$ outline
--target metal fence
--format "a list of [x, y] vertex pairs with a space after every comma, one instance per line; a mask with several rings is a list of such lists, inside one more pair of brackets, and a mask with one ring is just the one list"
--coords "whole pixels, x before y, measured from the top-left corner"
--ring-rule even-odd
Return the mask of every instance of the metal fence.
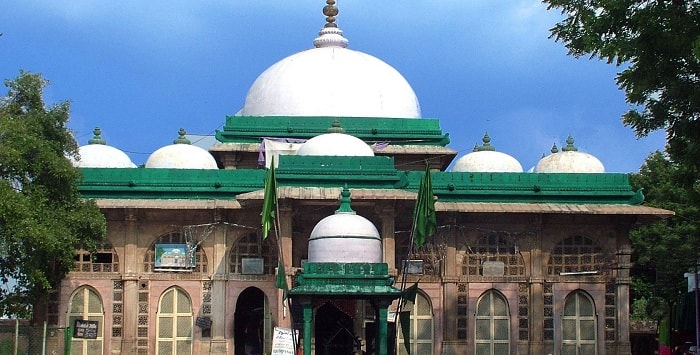
[[0, 355], [42, 355], [46, 354], [53, 355], [70, 354], [70, 341], [72, 337], [72, 329], [69, 327], [41, 326], [37, 327], [28, 325], [25, 321], [17, 320], [2, 320], [0, 323]]

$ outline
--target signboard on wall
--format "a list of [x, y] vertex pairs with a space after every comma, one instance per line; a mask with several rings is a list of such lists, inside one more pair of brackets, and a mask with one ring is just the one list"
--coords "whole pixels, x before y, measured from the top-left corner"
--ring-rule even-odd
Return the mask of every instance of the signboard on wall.
[[264, 272], [264, 262], [263, 258], [242, 258], [242, 269], [241, 274], [251, 274], [262, 275]]
[[74, 329], [73, 336], [74, 338], [91, 339], [96, 339], [98, 332], [98, 321], [93, 321], [78, 319], [76, 319], [74, 323]]
[[194, 255], [189, 253], [189, 249], [187, 244], [155, 244], [155, 268], [192, 268], [195, 264]]

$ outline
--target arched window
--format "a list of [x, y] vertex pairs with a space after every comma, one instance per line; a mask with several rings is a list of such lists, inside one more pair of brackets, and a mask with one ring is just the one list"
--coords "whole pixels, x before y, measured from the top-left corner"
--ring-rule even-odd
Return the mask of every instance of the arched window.
[[103, 354], [103, 349], [104, 315], [103, 304], [101, 299], [95, 290], [90, 287], [84, 286], [77, 289], [71, 297], [67, 317], [67, 324], [73, 328], [76, 319], [82, 320], [95, 321], [98, 325], [97, 332], [97, 339], [92, 339], [72, 338], [71, 343], [71, 354], [84, 354], [82, 355]]
[[470, 246], [467, 250], [468, 255], [463, 259], [462, 268], [462, 275], [483, 275], [482, 269], [484, 262], [490, 261], [503, 262], [503, 276], [525, 276], [525, 265], [516, 243], [515, 239], [512, 235], [505, 233], [489, 233], [481, 236], [474, 245]]
[[593, 355], [597, 354], [597, 345], [595, 307], [593, 301], [585, 292], [579, 290], [571, 293], [566, 297], [562, 317], [562, 354], [581, 355]]
[[[149, 248], [145, 254], [144, 263], [144, 272], [155, 272], [155, 244], [186, 244], [187, 240], [183, 234], [177, 231], [173, 231], [160, 236]], [[195, 265], [192, 271], [197, 272], [206, 273], [208, 264], [206, 256], [200, 245], [198, 246], [195, 252]]]
[[475, 330], [475, 355], [506, 355], [510, 353], [510, 319], [507, 300], [501, 293], [495, 290], [489, 290], [482, 295], [478, 301], [477, 306]]
[[[428, 298], [419, 292], [416, 296], [415, 303], [408, 301], [403, 308], [404, 311], [410, 311], [410, 342], [411, 354], [433, 354], [433, 336], [434, 328], [432, 306]], [[407, 354], [404, 343], [403, 333], [400, 329], [397, 332], [397, 352], [402, 355]]]
[[162, 295], [158, 305], [156, 354], [161, 354], [186, 355], [192, 353], [193, 326], [193, 316], [191, 302], [189, 298], [185, 292], [177, 287], [173, 287], [165, 291]]
[[243, 258], [259, 258], [263, 259], [263, 273], [273, 275], [277, 266], [277, 249], [272, 237], [263, 240], [258, 233], [254, 232], [250, 232], [240, 237], [231, 248], [229, 260], [229, 272], [233, 274], [239, 274], [243, 273]]
[[554, 247], [549, 261], [548, 272], [551, 275], [558, 275], [562, 273], [575, 272], [603, 272], [604, 260], [601, 247], [596, 244], [592, 239], [584, 236], [577, 235], [563, 240]]
[[119, 264], [118, 257], [111, 244], [107, 242], [96, 246], [96, 250], [93, 254], [83, 246], [80, 246], [76, 251], [74, 258], [74, 271], [79, 272], [119, 272]]

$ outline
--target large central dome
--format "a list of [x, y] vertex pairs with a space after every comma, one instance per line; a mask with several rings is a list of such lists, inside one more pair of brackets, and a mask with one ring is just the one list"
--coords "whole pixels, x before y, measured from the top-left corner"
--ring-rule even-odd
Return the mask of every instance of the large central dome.
[[357, 117], [421, 118], [420, 106], [414, 91], [402, 75], [394, 68], [377, 58], [361, 52], [347, 49], [347, 41], [334, 23], [336, 11], [330, 16], [324, 8], [328, 22], [314, 42], [315, 48], [291, 55], [271, 66], [258, 77], [248, 92], [245, 102], [240, 114], [246, 116], [322, 116]]

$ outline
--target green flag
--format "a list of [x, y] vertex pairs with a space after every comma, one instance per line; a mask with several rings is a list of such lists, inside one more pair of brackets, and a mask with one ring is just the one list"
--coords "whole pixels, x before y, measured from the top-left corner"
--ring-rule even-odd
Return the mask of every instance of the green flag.
[[403, 338], [403, 342], [407, 353], [409, 355], [411, 354], [410, 347], [411, 343], [410, 334], [411, 334], [410, 327], [411, 322], [410, 317], [410, 311], [401, 311], [399, 314], [399, 320], [402, 334]]
[[281, 261], [279, 261], [278, 266], [275, 284], [276, 288], [283, 290], [283, 299], [284, 301], [287, 297], [288, 287], [286, 278], [285, 269]]
[[261, 215], [262, 231], [262, 236], [263, 240], [267, 238], [270, 229], [274, 224], [275, 214], [277, 203], [276, 185], [277, 185], [275, 174], [275, 167], [274, 158], [272, 158], [271, 164], [267, 174], [264, 186], [264, 198], [263, 207]]
[[415, 299], [417, 295], [418, 287], [418, 281], [411, 286], [403, 291], [403, 297], [406, 301], [410, 301], [411, 303], [415, 303]]
[[431, 237], [435, 233], [437, 223], [436, 219], [434, 195], [433, 194], [430, 170], [429, 166], [426, 162], [426, 169], [424, 177], [421, 181], [413, 214], [414, 218], [414, 243], [419, 247], [425, 243], [427, 238]]

